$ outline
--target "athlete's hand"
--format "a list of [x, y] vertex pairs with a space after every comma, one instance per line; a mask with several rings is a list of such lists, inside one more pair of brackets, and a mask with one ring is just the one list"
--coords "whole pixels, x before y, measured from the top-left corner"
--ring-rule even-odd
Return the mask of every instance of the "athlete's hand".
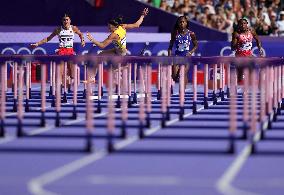
[[149, 12], [148, 8], [144, 8], [144, 9], [141, 14], [142, 16], [146, 16]]
[[85, 42], [84, 38], [81, 42], [81, 46], [84, 47], [85, 47]]
[[88, 32], [87, 33], [87, 37], [92, 43], [94, 39], [92, 35]]
[[188, 52], [187, 55], [188, 56], [192, 56], [192, 52]]
[[259, 50], [259, 53], [260, 57], [264, 57], [264, 52], [262, 48]]
[[34, 48], [38, 47], [38, 44], [36, 43], [32, 44], [30, 44], [30, 47], [34, 49]]

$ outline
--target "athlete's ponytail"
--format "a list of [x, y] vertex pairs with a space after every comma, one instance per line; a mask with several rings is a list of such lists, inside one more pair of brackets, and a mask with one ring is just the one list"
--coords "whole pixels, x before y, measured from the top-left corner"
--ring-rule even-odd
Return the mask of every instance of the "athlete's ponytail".
[[123, 16], [119, 15], [118, 17], [109, 21], [108, 23], [116, 27], [121, 26], [119, 25], [123, 24]]

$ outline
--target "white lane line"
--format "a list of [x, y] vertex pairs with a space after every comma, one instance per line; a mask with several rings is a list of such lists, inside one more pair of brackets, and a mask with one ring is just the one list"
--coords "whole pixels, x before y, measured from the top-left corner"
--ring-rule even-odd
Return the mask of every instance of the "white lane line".
[[61, 167], [45, 174], [39, 177], [32, 179], [28, 184], [28, 189], [32, 194], [37, 195], [56, 195], [56, 193], [50, 192], [46, 190], [43, 189], [43, 186], [48, 184], [59, 179], [88, 165], [106, 156], [108, 154], [104, 151], [99, 151], [94, 154], [89, 154], [91, 155], [86, 156]]
[[[108, 153], [104, 150], [100, 150], [95, 153], [79, 159], [62, 166], [54, 170], [44, 174], [29, 181], [28, 184], [28, 189], [31, 194], [36, 195], [56, 195], [56, 193], [48, 191], [43, 187], [65, 177], [68, 175], [77, 171], [84, 167], [97, 161], [108, 155]], [[114, 145], [115, 150], [119, 150], [139, 140], [138, 136], [134, 135], [134, 136], [129, 137], [125, 140], [119, 142], [115, 144]], [[148, 129], [150, 130], [145, 131], [145, 135], [150, 135], [156, 132], [161, 129], [161, 126], [157, 126], [155, 127]], [[167, 122], [166, 125], [170, 125], [174, 123], [179, 121], [178, 119], [174, 119], [172, 120]], [[185, 115], [187, 117], [193, 114], [191, 112]], [[197, 110], [199, 111], [203, 109], [205, 108], [203, 107], [202, 107]], [[213, 103], [209, 104], [213, 106]]]
[[12, 136], [9, 135], [5, 136], [6, 137], [0, 139], [0, 144], [2, 144], [10, 142], [14, 140], [15, 138], [15, 136]]
[[[32, 194], [37, 195], [55, 195], [56, 193], [51, 192], [44, 189], [44, 186], [54, 182], [72, 173], [77, 171], [82, 168], [99, 160], [106, 156], [107, 156], [108, 153], [104, 150], [100, 150], [93, 154], [91, 154], [87, 156], [74, 161], [59, 168], [42, 175], [29, 181], [28, 185], [28, 189]], [[115, 144], [114, 145], [115, 150], [119, 150], [139, 140], [139, 136], [132, 136], [124, 140], [119, 142]], [[146, 131], [148, 136], [149, 135], [148, 131], [151, 131], [151, 134], [154, 133], [160, 129], [160, 128], [155, 127], [148, 130]]]
[[[248, 143], [243, 149], [241, 152], [232, 163], [216, 183], [216, 187], [218, 191], [225, 195], [258, 195], [257, 193], [245, 191], [237, 188], [232, 185], [233, 180], [234, 180], [249, 157], [251, 153], [252, 145], [251, 143]], [[260, 139], [260, 131], [259, 131], [253, 136], [253, 140], [256, 144]], [[267, 127], [267, 121], [264, 125], [264, 127]]]
[[251, 146], [250, 144], [246, 146], [233, 162], [221, 177], [217, 182], [217, 186], [218, 191], [225, 195], [257, 195], [254, 193], [238, 189], [232, 186], [232, 182], [235, 178], [241, 169], [245, 162], [249, 156], [251, 152]]

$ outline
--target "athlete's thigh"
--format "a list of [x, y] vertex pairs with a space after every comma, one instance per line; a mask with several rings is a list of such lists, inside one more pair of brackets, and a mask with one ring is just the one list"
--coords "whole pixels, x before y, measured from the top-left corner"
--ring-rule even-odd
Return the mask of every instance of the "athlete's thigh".
[[104, 50], [97, 55], [116, 55], [116, 50], [114, 47], [113, 49], [105, 50]]

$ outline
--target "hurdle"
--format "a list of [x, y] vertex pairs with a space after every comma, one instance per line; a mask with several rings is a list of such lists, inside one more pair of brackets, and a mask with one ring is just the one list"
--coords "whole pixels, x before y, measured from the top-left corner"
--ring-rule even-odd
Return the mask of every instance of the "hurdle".
[[5, 124], [4, 124], [6, 109], [6, 82], [7, 70], [6, 72], [7, 67], [7, 63], [4, 64], [6, 65], [2, 65], [0, 71], [1, 69], [1, 98], [0, 117], [0, 137], [4, 137], [5, 135]]
[[[106, 69], [108, 73], [107, 106], [108, 119], [107, 128], [107, 151], [111, 152], [115, 151], [113, 143], [114, 134], [117, 129], [115, 125], [115, 106], [120, 105], [117, 101], [121, 101], [120, 108], [121, 129], [120, 138], [128, 138], [127, 131], [129, 115], [129, 102], [134, 103], [134, 98], [136, 93], [138, 105], [131, 105], [131, 107], [139, 107], [138, 126], [140, 139], [147, 137], [145, 130], [151, 127], [152, 103], [153, 94], [160, 90], [161, 99], [154, 100], [161, 104], [160, 117], [160, 127], [165, 128], [169, 120], [175, 116], [182, 121], [189, 112], [184, 105], [192, 102], [192, 114], [199, 114], [199, 108], [209, 109], [209, 102], [216, 105], [220, 101], [229, 100], [230, 110], [228, 148], [229, 153], [234, 153], [237, 130], [238, 88], [236, 72], [236, 68], [240, 67], [244, 68], [245, 80], [242, 100], [244, 105], [242, 111], [243, 139], [249, 139], [252, 145], [252, 154], [257, 152], [255, 136], [259, 133], [263, 134], [261, 138], [265, 139], [265, 132], [274, 121], [277, 121], [277, 115], [281, 114], [281, 106], [283, 102], [283, 59], [247, 59], [227, 57], [214, 57], [210, 58], [194, 57], [153, 57], [113, 56], [90, 56], [61, 57], [55, 56], [40, 56], [34, 57], [37, 61], [50, 62], [41, 65], [41, 105], [39, 121], [40, 126], [46, 126], [46, 105], [51, 94], [55, 104], [50, 110], [55, 113], [54, 127], [59, 127], [63, 125], [61, 114], [62, 108], [61, 101], [67, 93], [65, 88], [61, 93], [61, 84], [66, 82], [61, 73], [68, 61], [74, 62], [74, 78], [73, 93], [68, 94], [68, 99], [71, 95], [73, 99], [71, 118], [76, 119], [79, 112], [77, 112], [78, 92], [80, 81], [77, 65], [82, 61], [88, 61], [85, 72], [87, 81], [84, 87], [86, 89], [84, 114], [86, 114], [86, 142], [84, 151], [93, 152], [93, 132], [96, 125], [94, 118], [94, 106], [98, 108], [100, 104], [94, 103], [101, 101], [103, 89], [102, 74], [102, 69]], [[17, 136], [24, 137], [23, 124], [25, 111], [23, 102], [28, 100], [31, 86], [29, 77], [30, 67], [29, 56], [11, 56], [14, 62], [13, 77], [13, 100], [12, 108], [17, 107], [12, 111], [17, 112]], [[178, 62], [180, 64], [179, 97], [178, 111], [176, 115], [172, 114], [171, 88], [172, 84], [171, 73], [171, 65]], [[5, 62], [1, 66], [1, 114], [0, 121], [2, 125], [0, 135], [5, 136], [6, 89]], [[190, 64], [193, 68], [192, 97], [189, 103], [185, 95], [186, 86], [184, 82], [185, 64]], [[197, 71], [199, 64], [204, 65], [204, 80], [201, 101], [199, 101], [197, 81]], [[213, 88], [210, 99], [208, 85], [208, 67], [213, 66]], [[113, 74], [118, 74], [117, 91], [118, 98], [115, 104], [113, 96]], [[158, 85], [155, 89], [151, 84], [152, 80], [151, 73], [154, 68], [158, 70]], [[94, 67], [98, 68], [98, 78], [96, 83], [91, 83], [89, 75]], [[230, 73], [227, 77], [227, 99], [225, 95], [225, 65], [228, 66], [235, 63], [235, 68], [229, 67]], [[46, 74], [48, 67], [50, 75], [49, 98], [46, 98], [47, 79]], [[91, 99], [92, 86], [97, 86], [98, 100]], [[218, 64], [220, 68], [220, 85], [218, 96], [217, 71]], [[33, 111], [33, 106], [29, 104], [28, 112]], [[133, 87], [131, 87], [132, 83], [131, 71], [133, 66]], [[260, 110], [257, 106], [260, 92]], [[26, 92], [26, 100], [22, 97]], [[24, 71], [26, 71], [26, 76], [24, 79]], [[159, 65], [154, 67], [154, 63]]]

